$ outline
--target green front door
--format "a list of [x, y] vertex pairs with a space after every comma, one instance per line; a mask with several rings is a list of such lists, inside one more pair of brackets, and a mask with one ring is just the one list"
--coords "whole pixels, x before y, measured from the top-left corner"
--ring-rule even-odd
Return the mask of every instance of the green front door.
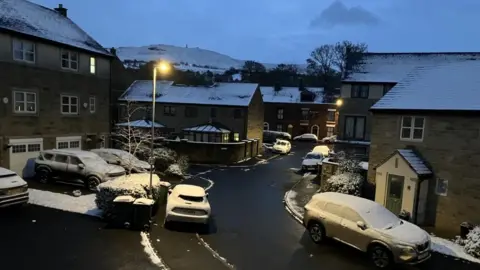
[[389, 175], [388, 174], [387, 185], [386, 208], [390, 210], [392, 212], [397, 215], [401, 212], [402, 208], [402, 200], [404, 184], [404, 177], [402, 176], [394, 175], [390, 174]]

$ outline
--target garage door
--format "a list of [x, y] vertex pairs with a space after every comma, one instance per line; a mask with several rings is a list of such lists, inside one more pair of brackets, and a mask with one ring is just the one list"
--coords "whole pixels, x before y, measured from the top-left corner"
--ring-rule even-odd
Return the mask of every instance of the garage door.
[[43, 138], [30, 138], [28, 139], [9, 139], [10, 151], [10, 164], [10, 169], [14, 171], [21, 176], [26, 177], [31, 177], [34, 170], [34, 160], [39, 154], [39, 152], [43, 150]]
[[80, 150], [82, 149], [81, 140], [82, 139], [81, 136], [70, 136], [68, 137], [57, 137], [56, 140], [56, 148], [59, 149], [75, 149]]

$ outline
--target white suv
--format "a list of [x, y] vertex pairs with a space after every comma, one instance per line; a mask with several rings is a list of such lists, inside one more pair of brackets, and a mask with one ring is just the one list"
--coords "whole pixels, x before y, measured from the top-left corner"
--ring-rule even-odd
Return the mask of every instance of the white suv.
[[211, 211], [210, 205], [207, 199], [208, 195], [203, 188], [195, 185], [180, 184], [177, 185], [171, 190], [167, 200], [165, 220], [165, 226], [167, 226], [170, 221], [197, 223], [208, 225]]
[[15, 205], [23, 205], [28, 203], [29, 198], [28, 187], [27, 183], [19, 176], [14, 172], [5, 168], [0, 167], [0, 208]]
[[53, 180], [72, 181], [81, 180], [89, 190], [95, 191], [98, 185], [99, 184], [126, 174], [124, 167], [109, 164], [95, 153], [87, 151], [64, 149], [53, 149], [42, 151], [35, 161], [35, 168], [36, 176], [39, 181], [44, 183]]

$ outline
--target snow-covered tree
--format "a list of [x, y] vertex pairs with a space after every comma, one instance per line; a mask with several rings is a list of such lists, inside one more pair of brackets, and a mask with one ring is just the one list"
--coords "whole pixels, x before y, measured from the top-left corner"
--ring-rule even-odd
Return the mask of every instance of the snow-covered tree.
[[351, 159], [347, 158], [344, 152], [339, 152], [341, 153], [337, 153], [338, 169], [336, 173], [324, 182], [320, 191], [323, 192], [335, 192], [358, 196], [361, 196], [364, 182], [364, 177], [360, 173], [361, 169], [358, 161]]

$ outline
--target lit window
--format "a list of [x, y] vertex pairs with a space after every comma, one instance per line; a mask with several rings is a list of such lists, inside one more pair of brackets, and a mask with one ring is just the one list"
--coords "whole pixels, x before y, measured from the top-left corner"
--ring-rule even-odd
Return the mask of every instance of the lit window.
[[283, 131], [283, 125], [281, 124], [277, 124], [277, 131]]
[[400, 135], [400, 139], [402, 140], [406, 140], [423, 141], [424, 131], [425, 118], [423, 117], [403, 116], [402, 119]]
[[96, 101], [95, 97], [90, 97], [89, 100], [89, 107], [90, 113], [95, 113], [96, 109]]
[[239, 141], [239, 133], [234, 133], [234, 141]]
[[96, 61], [95, 57], [90, 57], [90, 72], [91, 74], [95, 74], [96, 72]]
[[31, 114], [36, 113], [36, 93], [32, 92], [18, 91], [14, 91], [14, 112], [17, 113], [27, 113]]
[[78, 113], [78, 109], [79, 105], [78, 97], [74, 96], [70, 96], [62, 95], [61, 98], [61, 112], [62, 114], [77, 115]]
[[14, 39], [13, 42], [13, 56], [14, 60], [27, 62], [32, 63], [36, 62], [35, 61], [35, 44], [32, 42], [27, 41], [23, 40]]
[[72, 70], [78, 70], [78, 54], [75, 52], [68, 51], [64, 50], [62, 50], [61, 59], [61, 64], [62, 68]]

